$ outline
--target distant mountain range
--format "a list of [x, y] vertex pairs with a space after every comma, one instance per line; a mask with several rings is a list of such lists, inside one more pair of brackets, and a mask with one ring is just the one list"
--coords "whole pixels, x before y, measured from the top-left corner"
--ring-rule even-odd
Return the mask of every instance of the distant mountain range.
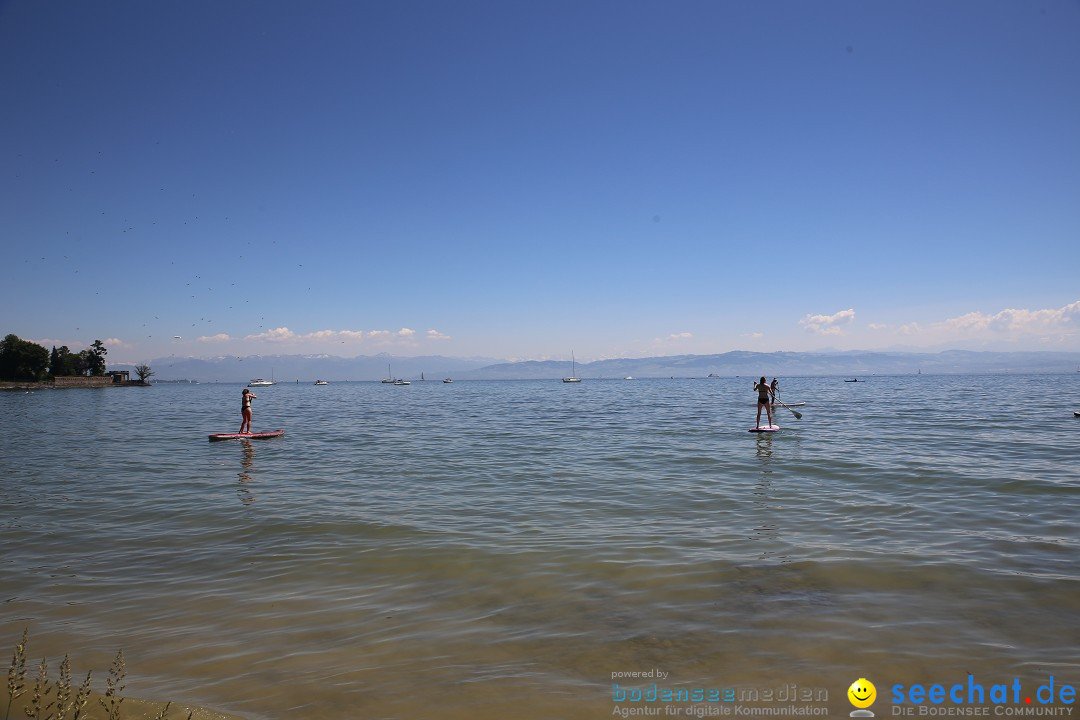
[[[613, 359], [577, 364], [576, 374], [584, 379], [674, 377], [794, 376], [933, 374], [1027, 373], [1073, 373], [1080, 369], [1080, 352], [988, 352], [955, 350], [935, 353], [891, 352], [782, 352], [768, 353], [735, 351], [719, 354]], [[490, 358], [456, 358], [441, 356], [397, 357], [382, 355], [349, 358], [327, 355], [290, 355], [198, 358], [162, 357], [148, 363], [155, 373], [151, 381], [245, 382], [257, 377], [286, 382], [365, 380], [379, 380], [390, 376], [415, 380], [423, 373], [428, 380], [440, 380], [448, 375], [456, 379], [557, 379], [572, 374], [569, 361], [500, 362]], [[109, 370], [134, 370], [131, 364], [109, 364]]]

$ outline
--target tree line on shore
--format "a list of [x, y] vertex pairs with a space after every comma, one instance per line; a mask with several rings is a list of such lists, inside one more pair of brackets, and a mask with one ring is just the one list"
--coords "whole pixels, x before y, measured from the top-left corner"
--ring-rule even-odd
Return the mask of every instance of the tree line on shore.
[[[104, 376], [106, 372], [106, 360], [107, 350], [101, 340], [95, 340], [91, 347], [76, 353], [71, 352], [67, 346], [53, 347], [51, 351], [32, 341], [24, 340], [13, 334], [8, 334], [0, 343], [0, 380], [37, 382], [51, 378], [67, 376]], [[154, 374], [147, 365], [138, 365], [135, 369], [140, 381], [144, 382]]]

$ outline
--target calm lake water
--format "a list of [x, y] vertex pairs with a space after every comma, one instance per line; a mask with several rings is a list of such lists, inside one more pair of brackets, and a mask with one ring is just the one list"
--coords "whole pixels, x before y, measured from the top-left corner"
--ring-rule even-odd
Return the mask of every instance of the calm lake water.
[[208, 443], [207, 433], [237, 431], [241, 384], [0, 393], [0, 637], [10, 650], [29, 626], [32, 657], [72, 655], [74, 665], [103, 674], [119, 647], [126, 653], [128, 694], [202, 705], [251, 718], [602, 718], [612, 716], [613, 673], [661, 669], [669, 686], [827, 687], [832, 716], [848, 715], [847, 686], [858, 677], [873, 679], [881, 699], [895, 683], [1011, 682], [1080, 684], [1080, 533], [1077, 529], [1080, 487], [1080, 376], [876, 377], [849, 384], [838, 378], [781, 378], [783, 399], [806, 402], [801, 420], [780, 408], [781, 433], [755, 436], [752, 379], [619, 380], [421, 383], [402, 388], [378, 383], [282, 384], [256, 390], [254, 429], [286, 429], [283, 439]]

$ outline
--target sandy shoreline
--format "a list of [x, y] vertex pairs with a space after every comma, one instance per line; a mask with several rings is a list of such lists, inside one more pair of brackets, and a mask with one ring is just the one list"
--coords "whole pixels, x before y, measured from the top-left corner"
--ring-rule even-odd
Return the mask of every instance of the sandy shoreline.
[[[125, 720], [188, 720], [189, 716], [193, 720], [247, 720], [241, 716], [226, 714], [210, 709], [173, 702], [169, 703], [125, 697], [122, 702], [121, 717]], [[33, 713], [28, 711], [32, 704], [33, 686], [32, 679], [28, 677], [24, 694], [11, 703], [9, 715], [14, 718], [34, 717]], [[92, 691], [80, 717], [86, 720], [106, 720], [108, 713], [99, 701], [105, 696], [98, 692]], [[50, 685], [50, 689], [41, 702], [43, 707], [56, 700], [55, 685]], [[55, 712], [54, 707], [42, 712], [42, 718]], [[7, 699], [6, 694], [0, 701], [7, 712]]]

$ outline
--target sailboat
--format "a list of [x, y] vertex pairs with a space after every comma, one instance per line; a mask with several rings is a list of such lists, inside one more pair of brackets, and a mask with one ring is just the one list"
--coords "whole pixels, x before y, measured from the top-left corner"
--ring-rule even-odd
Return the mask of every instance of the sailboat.
[[570, 377], [566, 377], [562, 378], [562, 382], [567, 383], [580, 383], [581, 379], [576, 376], [576, 359], [572, 350], [572, 372]]
[[394, 379], [390, 370], [390, 365], [388, 362], [388, 372], [389, 378], [382, 381], [384, 383], [389, 383], [398, 386], [404, 386], [411, 385], [411, 381], [406, 380], [402, 379]]

